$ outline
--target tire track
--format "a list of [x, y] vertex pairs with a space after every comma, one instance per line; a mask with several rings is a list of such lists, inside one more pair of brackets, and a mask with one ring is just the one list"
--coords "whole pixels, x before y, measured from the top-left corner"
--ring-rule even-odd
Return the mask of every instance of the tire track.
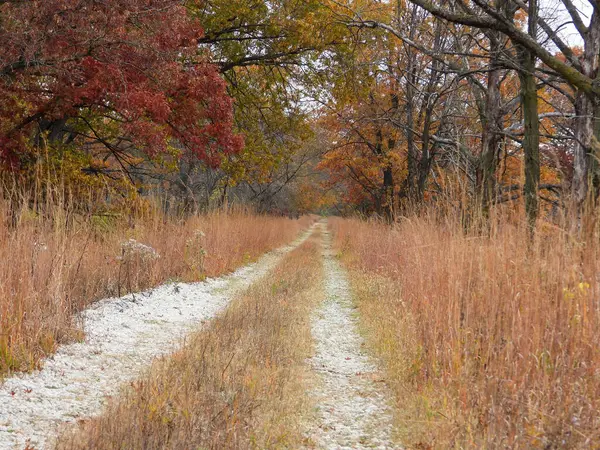
[[378, 367], [363, 349], [363, 341], [357, 330], [356, 311], [352, 304], [349, 284], [345, 273], [331, 251], [331, 237], [326, 230], [326, 225], [322, 222], [324, 241], [323, 255], [325, 270], [325, 300], [313, 316], [312, 330], [316, 352], [310, 362], [319, 379], [316, 387], [312, 393], [318, 408], [312, 429], [307, 431], [308, 437], [317, 448], [328, 449], [398, 448], [391, 441], [392, 423], [392, 412], [386, 401], [389, 396], [384, 383], [374, 381], [378, 378]]

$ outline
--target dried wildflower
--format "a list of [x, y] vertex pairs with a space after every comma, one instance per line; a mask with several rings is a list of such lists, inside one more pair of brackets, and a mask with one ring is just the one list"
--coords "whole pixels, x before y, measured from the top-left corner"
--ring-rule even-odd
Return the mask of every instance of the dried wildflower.
[[186, 262], [195, 274], [196, 277], [201, 277], [205, 270], [205, 260], [207, 253], [204, 244], [205, 233], [201, 230], [197, 229], [193, 234], [186, 242], [184, 253], [184, 257]]
[[134, 239], [130, 239], [125, 241], [121, 242], [122, 256], [117, 258], [118, 260], [125, 259], [129, 259], [136, 256], [144, 260], [154, 260], [160, 258], [160, 256], [157, 251], [153, 248], [149, 246], [139, 242]]
[[48, 249], [48, 247], [46, 243], [40, 242], [34, 242], [33, 246], [36, 251], [47, 251]]

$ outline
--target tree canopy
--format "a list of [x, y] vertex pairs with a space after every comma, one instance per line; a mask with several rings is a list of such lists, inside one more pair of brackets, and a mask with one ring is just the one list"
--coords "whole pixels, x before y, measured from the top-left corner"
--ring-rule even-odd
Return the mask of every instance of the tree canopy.
[[200, 22], [190, 15], [182, 2], [173, 0], [119, 0], [115, 2], [75, 1], [54, 1], [2, 2], [0, 18], [0, 70], [1, 76], [0, 91], [2, 143], [2, 158], [13, 163], [21, 161], [28, 145], [48, 139], [53, 142], [94, 141], [119, 158], [135, 148], [151, 155], [166, 151], [175, 142], [183, 151], [192, 153], [214, 166], [219, 164], [223, 154], [239, 152], [243, 139], [234, 133], [230, 99], [226, 93], [226, 86], [207, 52], [196, 45], [204, 34]]
[[[231, 201], [252, 202], [264, 210], [292, 210], [298, 205], [382, 215], [392, 220], [404, 211], [432, 202], [486, 217], [495, 206], [523, 207], [532, 225], [542, 214], [545, 220], [570, 205], [578, 214], [595, 203], [600, 185], [595, 153], [600, 139], [598, 72], [600, 49], [600, 22], [596, 6], [591, 8], [589, 20], [568, 0], [548, 8], [534, 0], [432, 2], [425, 0], [382, 2], [374, 0], [222, 0], [12, 1], [0, 1], [0, 154], [4, 167], [22, 173], [47, 164], [62, 174], [79, 173], [75, 178], [120, 180], [139, 193], [157, 191], [184, 201], [184, 208], [205, 208]], [[579, 37], [571, 41], [561, 30], [570, 23]]]

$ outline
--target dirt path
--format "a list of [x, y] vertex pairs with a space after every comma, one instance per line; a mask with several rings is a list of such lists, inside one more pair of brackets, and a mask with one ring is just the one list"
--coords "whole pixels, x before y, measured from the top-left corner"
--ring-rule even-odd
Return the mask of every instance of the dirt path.
[[144, 294], [129, 295], [122, 298], [101, 301], [83, 313], [86, 342], [63, 346], [52, 358], [46, 360], [41, 371], [8, 379], [0, 387], [0, 449], [24, 448], [29, 445], [38, 449], [47, 447], [60, 426], [101, 412], [107, 398], [118, 393], [121, 386], [137, 377], [151, 362], [153, 358], [170, 352], [180, 345], [184, 336], [203, 322], [213, 317], [225, 307], [235, 292], [245, 288], [271, 270], [283, 256], [308, 238], [312, 229], [292, 244], [265, 255], [256, 263], [245, 267], [228, 276], [199, 283], [165, 285]]
[[313, 370], [318, 374], [319, 382], [313, 392], [317, 408], [315, 423], [307, 433], [310, 440], [319, 448], [325, 449], [396, 448], [391, 442], [392, 414], [385, 400], [388, 394], [383, 383], [377, 382], [378, 372], [376, 365], [363, 351], [363, 341], [357, 330], [356, 312], [351, 300], [350, 287], [343, 270], [331, 251], [331, 238], [326, 229], [326, 225], [322, 223], [324, 239], [325, 291], [326, 297], [320, 308], [313, 315], [312, 332], [316, 348], [315, 356], [310, 360]]

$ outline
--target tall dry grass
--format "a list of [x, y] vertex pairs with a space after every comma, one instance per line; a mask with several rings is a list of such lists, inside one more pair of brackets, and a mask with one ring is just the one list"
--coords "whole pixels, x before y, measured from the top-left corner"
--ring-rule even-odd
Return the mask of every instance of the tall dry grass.
[[316, 233], [312, 238], [286, 256], [273, 271], [236, 297], [229, 308], [205, 328], [189, 338], [187, 345], [173, 355], [155, 362], [146, 376], [136, 382], [108, 407], [103, 415], [80, 424], [78, 429], [71, 430], [60, 438], [57, 447], [63, 449], [149, 449], [298, 448], [303, 447], [302, 420], [309, 412], [310, 406], [305, 395], [307, 370], [305, 362], [311, 351], [310, 322], [311, 311], [322, 295], [322, 267], [318, 237]]
[[500, 220], [486, 236], [465, 235], [458, 221], [418, 217], [404, 220], [394, 227], [354, 220], [332, 220], [337, 248], [353, 274], [353, 283], [368, 340], [385, 362], [389, 381], [397, 394], [399, 428], [406, 445], [428, 448], [600, 448], [600, 314], [597, 241], [581, 244], [567, 233], [553, 226], [540, 227], [534, 242], [530, 244], [527, 226]]
[[35, 368], [42, 357], [52, 352], [59, 343], [82, 337], [73, 315], [95, 300], [155, 286], [170, 279], [193, 280], [220, 275], [252, 260], [262, 253], [293, 239], [310, 219], [293, 220], [255, 215], [241, 209], [181, 219], [164, 214], [155, 207], [128, 217], [113, 215], [83, 215], [56, 201], [33, 207], [28, 201], [10, 209], [7, 201], [0, 202], [0, 256], [0, 377], [10, 372]]

